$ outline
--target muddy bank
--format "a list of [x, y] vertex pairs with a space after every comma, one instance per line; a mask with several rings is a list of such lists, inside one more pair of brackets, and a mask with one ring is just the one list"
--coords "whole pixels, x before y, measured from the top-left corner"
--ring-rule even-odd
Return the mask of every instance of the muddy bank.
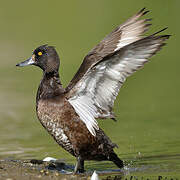
[[[92, 172], [85, 173], [77, 175], [73, 175], [73, 166], [67, 165], [64, 162], [60, 161], [55, 162], [57, 163], [51, 162], [44, 162], [40, 160], [13, 160], [8, 159], [4, 160], [0, 160], [0, 179], [3, 180], [37, 180], [41, 179], [46, 180], [52, 179], [50, 180], [57, 180], [61, 179], [66, 180], [73, 180], [90, 179]], [[117, 179], [117, 176], [113, 175], [112, 176], [100, 177], [102, 179]]]

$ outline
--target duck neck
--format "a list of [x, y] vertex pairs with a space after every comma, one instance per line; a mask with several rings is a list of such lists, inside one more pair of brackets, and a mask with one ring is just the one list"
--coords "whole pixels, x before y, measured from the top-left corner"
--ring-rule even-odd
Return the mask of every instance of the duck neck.
[[41, 99], [53, 98], [54, 97], [60, 95], [64, 93], [64, 87], [63, 89], [62, 85], [60, 81], [59, 74], [57, 71], [52, 71], [54, 72], [43, 72], [43, 77], [39, 86], [37, 94], [36, 101], [40, 100]]

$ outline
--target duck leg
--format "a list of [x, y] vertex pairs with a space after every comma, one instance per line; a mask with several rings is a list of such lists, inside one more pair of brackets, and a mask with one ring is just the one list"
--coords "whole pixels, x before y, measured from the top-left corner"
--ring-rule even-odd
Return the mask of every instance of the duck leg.
[[77, 158], [77, 162], [74, 169], [74, 174], [79, 173], [77, 172], [82, 173], [84, 172], [84, 160], [80, 157], [82, 156], [78, 156]]

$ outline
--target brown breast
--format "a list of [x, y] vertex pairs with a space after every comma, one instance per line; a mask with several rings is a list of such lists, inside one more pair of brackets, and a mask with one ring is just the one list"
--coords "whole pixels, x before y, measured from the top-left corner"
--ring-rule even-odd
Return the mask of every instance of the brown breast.
[[95, 137], [91, 135], [85, 125], [81, 120], [65, 97], [66, 96], [58, 96], [53, 98], [47, 99], [42, 99], [38, 101], [37, 106], [37, 115], [41, 123], [48, 132], [52, 135], [59, 145], [60, 145], [69, 152], [73, 155], [77, 156], [78, 155], [83, 151], [88, 148], [92, 146], [97, 146], [97, 140]]

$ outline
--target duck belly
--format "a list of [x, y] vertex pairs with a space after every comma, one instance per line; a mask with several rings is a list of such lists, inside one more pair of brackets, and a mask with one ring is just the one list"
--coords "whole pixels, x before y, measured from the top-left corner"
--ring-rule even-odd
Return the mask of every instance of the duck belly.
[[44, 127], [53, 137], [57, 143], [74, 156], [81, 156], [85, 160], [107, 160], [108, 154], [112, 152], [115, 146], [111, 141], [100, 128], [98, 131], [97, 129], [96, 136], [93, 136], [89, 131], [84, 123], [76, 113], [73, 108], [66, 99], [61, 100], [54, 99], [53, 101], [47, 100], [40, 100], [37, 105], [37, 115], [41, 123]]

